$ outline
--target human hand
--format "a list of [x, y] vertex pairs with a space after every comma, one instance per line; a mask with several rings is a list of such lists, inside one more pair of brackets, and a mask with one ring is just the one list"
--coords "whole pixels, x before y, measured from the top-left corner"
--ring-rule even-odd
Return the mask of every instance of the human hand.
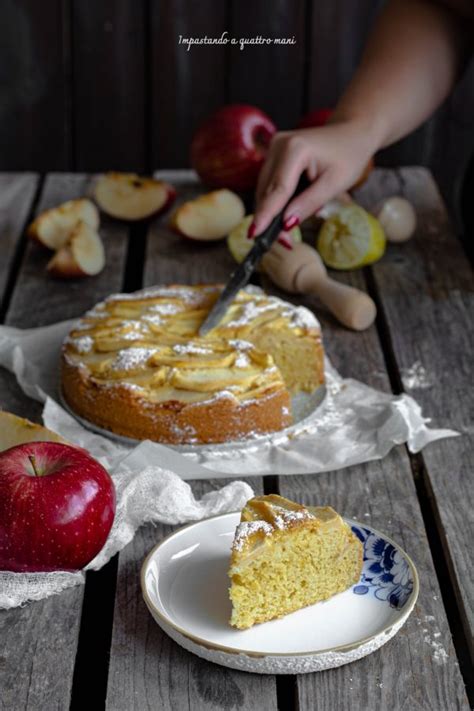
[[277, 133], [272, 140], [268, 154], [260, 174], [256, 194], [256, 211], [248, 236], [252, 238], [262, 232], [289, 201], [295, 190], [302, 173], [306, 172], [311, 185], [290, 202], [284, 211], [284, 220], [285, 230], [289, 230], [320, 209], [325, 203], [336, 195], [352, 186], [360, 175], [376, 148], [369, 131], [354, 121], [332, 122], [322, 127]]

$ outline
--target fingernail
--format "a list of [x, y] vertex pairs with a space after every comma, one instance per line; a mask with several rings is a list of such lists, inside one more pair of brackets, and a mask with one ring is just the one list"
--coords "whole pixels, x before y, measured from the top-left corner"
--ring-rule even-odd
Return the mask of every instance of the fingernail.
[[247, 236], [248, 239], [252, 239], [255, 235], [256, 230], [256, 226], [254, 222], [252, 222], [249, 227], [248, 229]]
[[299, 218], [295, 215], [294, 215], [287, 217], [283, 224], [285, 232], [290, 230], [299, 224], [300, 221]]
[[280, 236], [278, 239], [279, 243], [285, 248], [290, 251], [293, 249], [293, 245], [291, 241], [292, 240], [285, 236]]

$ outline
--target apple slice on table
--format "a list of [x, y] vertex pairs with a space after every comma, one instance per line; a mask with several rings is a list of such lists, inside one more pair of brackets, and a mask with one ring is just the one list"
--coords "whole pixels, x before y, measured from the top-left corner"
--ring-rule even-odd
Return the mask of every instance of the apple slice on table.
[[102, 271], [105, 265], [105, 252], [100, 236], [94, 229], [84, 222], [80, 222], [72, 231], [69, 241], [55, 253], [47, 266], [48, 272], [55, 277], [68, 279], [96, 275]]
[[44, 572], [58, 570], [79, 570], [89, 563], [100, 551], [105, 543], [113, 523], [115, 512], [115, 489], [112, 479], [103, 466], [82, 449], [58, 442], [31, 442], [12, 447], [0, 453], [0, 570], [19, 572]]
[[71, 232], [80, 220], [96, 230], [99, 226], [99, 212], [93, 202], [87, 199], [76, 199], [64, 203], [40, 214], [30, 225], [28, 229], [28, 235], [40, 244], [52, 250], [57, 250], [64, 246], [69, 239]]
[[226, 237], [240, 222], [243, 218], [245, 213], [245, 207], [239, 196], [229, 190], [223, 189], [202, 195], [194, 200], [183, 203], [174, 213], [169, 225], [180, 234], [190, 239], [201, 241], [212, 241]]
[[174, 201], [176, 194], [175, 188], [166, 182], [146, 177], [141, 177], [132, 173], [109, 172], [98, 179], [95, 186], [94, 193], [95, 200], [102, 211], [109, 216], [126, 221], [137, 221], [157, 216], [166, 210]]
[[61, 436], [50, 430], [40, 425], [5, 411], [0, 411], [0, 452], [20, 444], [35, 441], [50, 441], [68, 443]]

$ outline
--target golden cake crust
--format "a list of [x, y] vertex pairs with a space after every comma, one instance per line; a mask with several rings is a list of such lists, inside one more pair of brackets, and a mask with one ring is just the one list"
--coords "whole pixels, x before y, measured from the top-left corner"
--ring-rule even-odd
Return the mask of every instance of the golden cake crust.
[[62, 384], [64, 397], [73, 410], [82, 417], [117, 434], [136, 439], [147, 439], [171, 444], [218, 443], [241, 439], [250, 433], [249, 422], [256, 433], [275, 432], [291, 423], [290, 418], [286, 422], [281, 414], [289, 408], [289, 394], [280, 388], [242, 406], [230, 398], [222, 397], [209, 402], [188, 405], [175, 400], [160, 404], [149, 403], [145, 404], [127, 388], [118, 386], [112, 389], [99, 384], [78, 368], [63, 361], [62, 372]]
[[273, 328], [287, 338], [294, 336], [315, 359], [310, 368], [309, 387], [313, 388], [323, 381], [323, 355], [319, 327], [310, 313], [289, 305], [260, 293], [253, 295], [241, 291], [227, 323], [204, 338], [196, 336], [199, 326], [220, 292], [221, 285], [188, 287], [172, 285], [127, 295], [116, 295], [96, 306], [75, 325], [63, 347], [61, 377], [63, 396], [74, 412], [102, 428], [135, 439], [147, 439], [172, 444], [222, 443], [280, 430], [292, 423], [290, 393], [272, 356], [262, 351], [252, 342], [263, 334], [268, 340]]

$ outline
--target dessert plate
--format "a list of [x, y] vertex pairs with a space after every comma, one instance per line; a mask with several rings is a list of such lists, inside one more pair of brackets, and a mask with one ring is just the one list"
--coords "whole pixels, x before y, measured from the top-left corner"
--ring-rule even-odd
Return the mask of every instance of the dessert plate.
[[413, 562], [397, 544], [369, 526], [345, 519], [364, 544], [364, 564], [360, 580], [356, 585], [326, 601], [310, 606], [279, 619], [255, 626], [247, 630], [236, 630], [228, 624], [231, 608], [228, 596], [229, 579], [227, 575], [230, 551], [236, 526], [240, 520], [240, 513], [231, 513], [204, 520], [187, 526], [167, 537], [150, 552], [142, 567], [141, 583], [144, 599], [154, 619], [169, 636], [187, 650], [209, 661], [248, 672], [279, 674], [314, 672], [349, 663], [375, 651], [395, 635], [413, 610], [418, 594], [418, 576]]

